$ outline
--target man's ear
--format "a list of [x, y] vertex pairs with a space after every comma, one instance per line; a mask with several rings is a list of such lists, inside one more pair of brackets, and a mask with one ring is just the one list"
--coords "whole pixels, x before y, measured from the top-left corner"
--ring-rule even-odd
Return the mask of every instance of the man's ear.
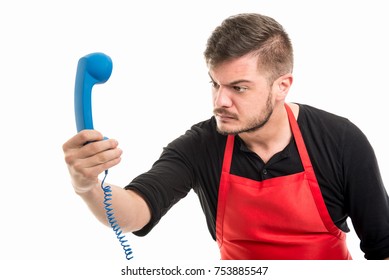
[[275, 81], [273, 89], [276, 94], [278, 100], [284, 100], [286, 97], [288, 93], [293, 81], [293, 77], [292, 73], [289, 73], [281, 76]]

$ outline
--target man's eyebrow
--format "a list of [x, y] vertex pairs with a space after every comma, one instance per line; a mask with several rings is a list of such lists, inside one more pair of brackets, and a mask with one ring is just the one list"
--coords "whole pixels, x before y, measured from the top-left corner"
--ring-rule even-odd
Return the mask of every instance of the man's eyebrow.
[[[252, 81], [244, 79], [241, 79], [234, 81], [228, 84], [231, 86], [232, 86], [242, 83], [252, 83]], [[208, 74], [212, 81], [214, 82], [214, 80], [210, 73], [208, 71]]]
[[253, 83], [249, 80], [241, 79], [239, 80], [237, 80], [230, 83], [231, 86], [242, 83]]

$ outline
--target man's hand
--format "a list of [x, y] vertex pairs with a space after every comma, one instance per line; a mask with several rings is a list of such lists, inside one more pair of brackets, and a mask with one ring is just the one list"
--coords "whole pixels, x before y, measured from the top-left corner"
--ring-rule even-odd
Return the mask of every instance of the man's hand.
[[63, 149], [65, 157], [65, 161], [68, 167], [74, 189], [79, 194], [87, 192], [99, 185], [98, 175], [108, 169], [118, 164], [121, 159], [122, 150], [118, 148], [118, 142], [113, 139], [103, 140], [104, 138], [102, 134], [95, 130], [83, 130], [63, 144]]

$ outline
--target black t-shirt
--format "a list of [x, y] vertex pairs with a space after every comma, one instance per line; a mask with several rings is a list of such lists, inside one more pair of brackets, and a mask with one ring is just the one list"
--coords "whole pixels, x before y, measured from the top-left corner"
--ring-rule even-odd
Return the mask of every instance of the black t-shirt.
[[[299, 104], [300, 109], [297, 121], [310, 157], [327, 209], [335, 224], [345, 232], [350, 231], [345, 220], [350, 217], [356, 232], [361, 241], [361, 248], [367, 259], [382, 259], [389, 256], [389, 199], [382, 180], [374, 152], [365, 135], [347, 119], [307, 105]], [[217, 198], [222, 164], [227, 137], [217, 133], [215, 119], [213, 117], [195, 125], [183, 135], [176, 139], [165, 147], [160, 157], [149, 171], [135, 178], [126, 188], [134, 190], [144, 197], [151, 210], [152, 216], [150, 223], [134, 234], [141, 236], [146, 235], [160, 220], [165, 213], [177, 202], [188, 194], [191, 189], [198, 195], [210, 233], [215, 240]], [[259, 156], [248, 149], [240, 138], [236, 136], [231, 169], [232, 174], [260, 181], [275, 177], [293, 174], [304, 170], [293, 138], [285, 149], [273, 156], [266, 164]]]

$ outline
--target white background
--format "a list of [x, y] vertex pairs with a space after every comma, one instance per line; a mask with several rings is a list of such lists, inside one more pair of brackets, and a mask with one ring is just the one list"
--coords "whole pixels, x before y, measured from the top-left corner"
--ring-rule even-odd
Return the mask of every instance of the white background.
[[[306, 103], [349, 118], [364, 131], [375, 150], [384, 182], [388, 182], [388, 152], [384, 140], [387, 130], [388, 110], [386, 105], [389, 62], [387, 32], [389, 22], [385, 1], [280, 1], [251, 0], [228, 1], [224, 0], [202, 1], [157, 0], [141, 1], [54, 1], [0, 0], [0, 49], [1, 191], [0, 213], [1, 217], [0, 260], [123, 260], [124, 254], [113, 232], [99, 223], [72, 189], [63, 156], [62, 144], [76, 132], [73, 107], [73, 93], [77, 61], [80, 57], [95, 51], [104, 52], [112, 58], [114, 65], [112, 76], [106, 84], [95, 86], [93, 96], [94, 127], [109, 137], [117, 139], [124, 152], [121, 164], [111, 169], [108, 181], [124, 186], [133, 178], [149, 168], [169, 142], [186, 131], [193, 124], [209, 118], [212, 112], [210, 87], [202, 54], [208, 37], [214, 28], [227, 16], [242, 12], [257, 12], [271, 16], [283, 25], [291, 37], [295, 51], [294, 83], [287, 101]], [[195, 194], [191, 193], [174, 207], [147, 237], [128, 236], [137, 260], [217, 260], [219, 256], [217, 245], [209, 235], [199, 202]], [[354, 259], [364, 259], [354, 232], [348, 234], [349, 247]]]

